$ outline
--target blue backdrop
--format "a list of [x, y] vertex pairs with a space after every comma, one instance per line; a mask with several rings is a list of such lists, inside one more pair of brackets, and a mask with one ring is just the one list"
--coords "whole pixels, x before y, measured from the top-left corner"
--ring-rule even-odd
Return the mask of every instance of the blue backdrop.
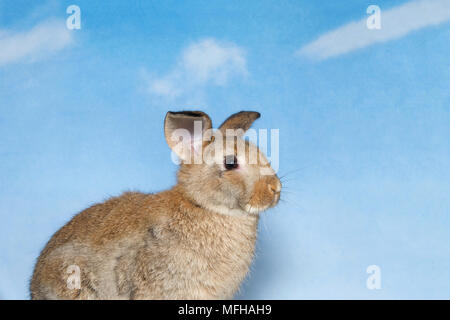
[[[216, 126], [234, 111], [256, 110], [262, 113], [254, 128], [280, 129], [280, 176], [285, 175], [281, 204], [262, 215], [255, 263], [237, 298], [450, 298], [450, 116], [449, 1], [376, 1], [381, 10], [381, 30], [369, 30], [362, 24], [368, 16], [365, 1], [231, 1], [75, 1], [81, 12], [81, 29], [68, 29], [66, 9], [73, 1], [0, 1], [0, 299], [28, 298], [28, 283], [35, 259], [51, 235], [77, 212], [96, 202], [130, 189], [153, 193], [173, 186], [177, 167], [172, 162], [162, 133], [163, 117], [168, 110], [199, 109], [209, 113]], [[381, 290], [368, 290], [366, 267], [377, 264], [381, 271]], [[397, 15], [415, 23], [391, 18]]]

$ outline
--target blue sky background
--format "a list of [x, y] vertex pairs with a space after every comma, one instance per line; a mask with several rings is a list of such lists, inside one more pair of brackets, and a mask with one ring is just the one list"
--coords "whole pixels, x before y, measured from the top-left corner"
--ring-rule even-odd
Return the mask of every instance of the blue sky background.
[[[382, 29], [369, 32], [391, 32], [383, 28], [384, 11], [404, 5], [409, 1], [294, 1], [228, 1], [0, 1], [0, 220], [0, 299], [28, 298], [28, 283], [35, 259], [51, 235], [75, 214], [90, 205], [129, 189], [153, 193], [174, 185], [177, 167], [172, 162], [162, 133], [163, 117], [168, 110], [201, 109], [208, 113], [216, 126], [231, 113], [242, 110], [256, 110], [262, 113], [254, 128], [280, 129], [280, 175], [286, 174], [284, 201], [276, 208], [262, 215], [255, 262], [238, 298], [260, 299], [345, 298], [367, 299], [450, 298], [450, 57], [449, 19], [413, 31], [400, 37], [323, 59], [298, 54], [299, 50], [328, 32], [367, 17], [366, 8], [373, 3], [381, 7]], [[183, 54], [205, 40], [230, 54], [231, 60], [218, 68], [227, 74], [223, 81], [217, 81], [215, 68], [207, 79], [199, 80], [195, 69], [183, 62]], [[66, 9], [71, 3], [81, 7], [81, 30], [66, 30]], [[366, 268], [373, 263], [381, 267], [382, 285], [381, 290], [368, 290]], [[183, 90], [181, 94], [159, 94], [151, 88], [160, 78]], [[450, 9], [449, 1], [429, 0]], [[33, 28], [47, 22], [48, 26], [33, 33]], [[244, 59], [245, 65], [236, 66], [236, 58]], [[38, 45], [30, 48], [29, 34]], [[420, 11], [413, 21], [424, 19]]]

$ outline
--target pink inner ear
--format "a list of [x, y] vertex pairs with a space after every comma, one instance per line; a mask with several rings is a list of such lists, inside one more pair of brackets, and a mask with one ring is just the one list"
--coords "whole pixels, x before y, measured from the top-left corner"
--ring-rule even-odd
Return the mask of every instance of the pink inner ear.
[[205, 130], [205, 119], [200, 118], [194, 120], [190, 119], [178, 119], [177, 124], [176, 122], [176, 127], [185, 129], [189, 132], [190, 136], [190, 150], [196, 154], [200, 154], [201, 149], [203, 141], [203, 134]]
[[202, 145], [203, 143], [203, 134], [205, 130], [204, 126], [205, 124], [204, 118], [200, 120], [193, 121], [195, 122], [190, 124], [192, 124], [192, 128], [187, 130], [191, 131], [190, 132], [191, 136], [191, 150], [195, 152], [196, 154], [200, 154]]

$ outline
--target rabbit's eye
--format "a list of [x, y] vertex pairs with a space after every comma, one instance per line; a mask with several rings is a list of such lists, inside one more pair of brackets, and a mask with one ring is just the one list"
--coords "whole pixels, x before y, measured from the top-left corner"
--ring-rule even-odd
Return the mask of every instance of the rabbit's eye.
[[232, 155], [228, 156], [225, 156], [224, 159], [224, 165], [226, 170], [230, 170], [234, 169], [238, 167], [238, 162], [236, 156]]

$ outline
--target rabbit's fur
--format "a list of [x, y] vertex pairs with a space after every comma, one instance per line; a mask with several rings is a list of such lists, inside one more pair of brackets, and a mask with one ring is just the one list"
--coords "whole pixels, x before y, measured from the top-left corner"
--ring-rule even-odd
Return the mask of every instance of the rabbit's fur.
[[[221, 299], [232, 298], [247, 273], [253, 257], [258, 222], [259, 212], [275, 205], [279, 199], [281, 184], [275, 173], [260, 175], [261, 166], [271, 170], [267, 160], [252, 143], [245, 141], [248, 150], [256, 150], [260, 156], [257, 164], [245, 164], [245, 155], [238, 155], [239, 169], [226, 170], [223, 163], [207, 164], [189, 164], [186, 155], [175, 148], [170, 136], [176, 128], [186, 128], [192, 134], [192, 121], [201, 120], [204, 127], [202, 133], [211, 128], [211, 121], [205, 113], [195, 112], [168, 113], [165, 122], [166, 141], [182, 160], [178, 174], [178, 183], [173, 189], [154, 194], [128, 192], [99, 204], [94, 205], [78, 214], [54, 235], [43, 250], [36, 264], [30, 287], [32, 299]], [[229, 117], [219, 129], [223, 132], [227, 129], [247, 129], [260, 114], [253, 112], [242, 112]], [[225, 153], [237, 152], [226, 147], [221, 155], [211, 149], [220, 141], [207, 142], [201, 140], [200, 144], [205, 152], [217, 158], [223, 157]], [[75, 288], [68, 285], [69, 277], [73, 276], [73, 265], [80, 269], [80, 285]]]

